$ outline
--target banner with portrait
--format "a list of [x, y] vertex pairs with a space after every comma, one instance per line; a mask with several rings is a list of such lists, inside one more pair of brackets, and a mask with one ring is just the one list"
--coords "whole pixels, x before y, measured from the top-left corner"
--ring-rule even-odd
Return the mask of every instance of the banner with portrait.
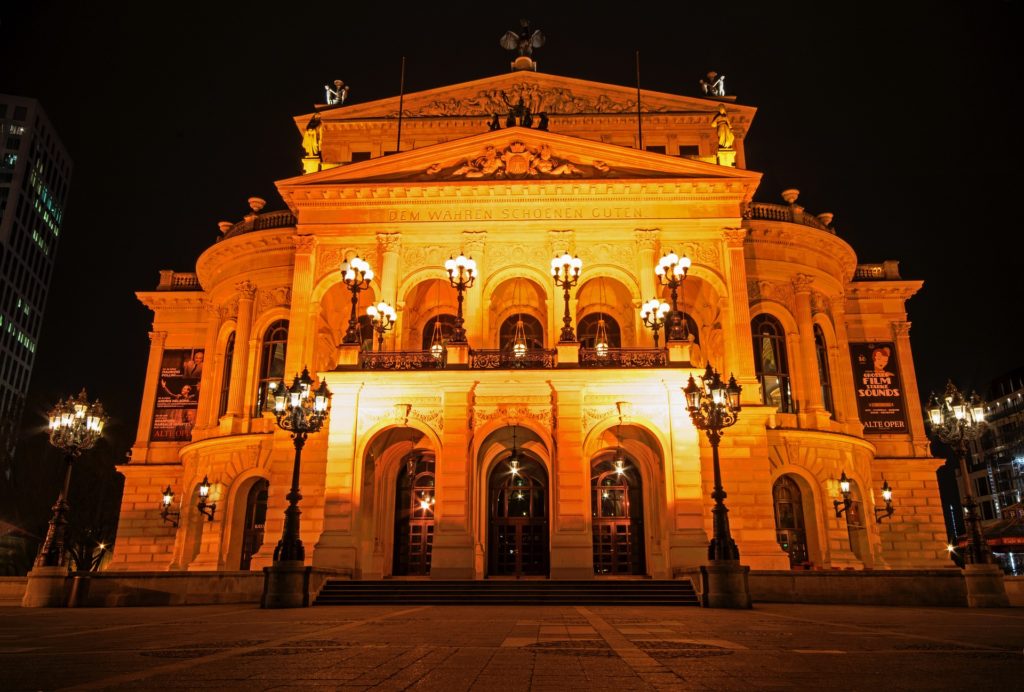
[[157, 386], [157, 393], [151, 435], [151, 440], [155, 442], [191, 442], [191, 432], [195, 423], [199, 396], [199, 389], [205, 355], [202, 349], [173, 349], [164, 351]]
[[902, 383], [895, 346], [892, 342], [850, 343], [859, 418], [864, 425], [864, 434], [909, 434]]

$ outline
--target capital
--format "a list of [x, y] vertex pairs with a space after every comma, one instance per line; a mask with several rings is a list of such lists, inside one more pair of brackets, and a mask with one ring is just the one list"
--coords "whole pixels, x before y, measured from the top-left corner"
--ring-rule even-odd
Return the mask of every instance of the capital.
[[642, 229], [638, 228], [634, 230], [634, 238], [638, 250], [648, 250], [653, 251], [657, 249], [657, 245], [660, 238], [661, 230], [657, 228], [647, 229]]
[[400, 252], [401, 248], [401, 235], [398, 233], [378, 233], [376, 237], [382, 253], [395, 252]]
[[575, 231], [570, 229], [565, 229], [561, 230], [554, 230], [548, 231], [548, 237], [550, 249], [554, 252], [564, 252], [575, 253]]
[[811, 286], [814, 281], [814, 277], [808, 274], [798, 273], [792, 279], [792, 283], [794, 290], [797, 294], [805, 293], [809, 294], [811, 290]]
[[149, 337], [152, 345], [161, 347], [162, 348], [165, 342], [168, 335], [167, 331], [153, 331], [149, 333]]
[[209, 299], [203, 300], [203, 307], [205, 311], [210, 318], [222, 318], [224, 311], [224, 307], [215, 303], [215, 302]]
[[257, 291], [255, 284], [248, 280], [244, 280], [237, 283], [235, 287], [242, 299], [253, 300]]
[[312, 235], [294, 235], [292, 238], [297, 252], [312, 252], [316, 244], [316, 238]]
[[462, 232], [463, 240], [462, 247], [466, 252], [478, 257], [484, 250], [486, 244], [487, 232], [482, 230], [467, 230]]
[[893, 334], [896, 338], [909, 336], [911, 325], [912, 323], [908, 321], [895, 321], [891, 323], [891, 327]]
[[744, 228], [723, 228], [722, 233], [728, 247], [733, 248], [742, 247], [748, 234], [748, 229]]

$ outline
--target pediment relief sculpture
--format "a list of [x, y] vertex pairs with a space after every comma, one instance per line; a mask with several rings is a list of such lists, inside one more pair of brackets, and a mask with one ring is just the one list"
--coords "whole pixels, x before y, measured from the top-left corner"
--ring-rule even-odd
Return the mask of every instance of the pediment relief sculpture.
[[546, 178], [554, 178], [573, 175], [578, 176], [593, 176], [610, 173], [611, 168], [606, 164], [596, 160], [593, 165], [579, 164], [553, 156], [549, 144], [541, 144], [537, 149], [532, 149], [523, 142], [515, 141], [502, 150], [488, 144], [481, 156], [469, 159], [462, 163], [446, 167], [436, 163], [426, 169], [425, 175], [443, 179], [465, 178], [470, 179], [491, 178], [495, 179], [506, 178], [517, 179], [533, 177]]
[[[479, 90], [475, 96], [437, 100], [404, 110], [402, 116], [491, 116], [495, 113], [504, 113], [521, 100], [524, 106], [533, 114], [636, 113], [636, 101], [628, 99], [618, 101], [604, 93], [596, 96], [576, 94], [570, 89], [561, 87], [543, 87], [533, 84], [522, 82], [505, 89]], [[645, 112], [662, 112], [668, 110], [666, 106], [642, 102], [641, 110]], [[397, 111], [392, 114], [397, 117]]]

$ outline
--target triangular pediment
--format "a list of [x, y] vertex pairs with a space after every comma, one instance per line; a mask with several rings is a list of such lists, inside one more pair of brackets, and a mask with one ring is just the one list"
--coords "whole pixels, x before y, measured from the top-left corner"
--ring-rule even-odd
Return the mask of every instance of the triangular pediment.
[[529, 128], [514, 127], [493, 131], [279, 181], [276, 185], [287, 201], [292, 192], [323, 187], [404, 184], [467, 184], [499, 181], [534, 183], [556, 181], [680, 180], [734, 183], [753, 191], [761, 177], [760, 173], [558, 134]]
[[[515, 71], [477, 80], [405, 94], [400, 105], [404, 117], [488, 117], [496, 113], [505, 113], [522, 98], [524, 104], [534, 114], [545, 112], [551, 115], [636, 114], [637, 88], [530, 71]], [[641, 89], [641, 110], [646, 113], [714, 113], [722, 101]], [[389, 98], [334, 107], [321, 108], [317, 112], [324, 123], [380, 118], [397, 118], [399, 111], [398, 95]], [[727, 103], [730, 116], [737, 126], [748, 126], [756, 111], [753, 107]], [[308, 124], [313, 113], [296, 116], [295, 122], [302, 129]]]

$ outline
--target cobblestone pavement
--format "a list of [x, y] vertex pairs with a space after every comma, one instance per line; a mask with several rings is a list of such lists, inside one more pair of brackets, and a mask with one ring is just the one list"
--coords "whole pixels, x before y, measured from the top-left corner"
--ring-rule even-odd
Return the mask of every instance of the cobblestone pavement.
[[244, 690], [487, 690], [630, 690], [669, 689], [755, 690], [787, 688], [857, 690], [941, 689], [1019, 689], [1024, 663], [1024, 609], [988, 610], [796, 605], [760, 605], [748, 612], [661, 607], [496, 607], [367, 606], [268, 611], [243, 605], [169, 608], [41, 609], [0, 608], [0, 690], [75, 689]]

